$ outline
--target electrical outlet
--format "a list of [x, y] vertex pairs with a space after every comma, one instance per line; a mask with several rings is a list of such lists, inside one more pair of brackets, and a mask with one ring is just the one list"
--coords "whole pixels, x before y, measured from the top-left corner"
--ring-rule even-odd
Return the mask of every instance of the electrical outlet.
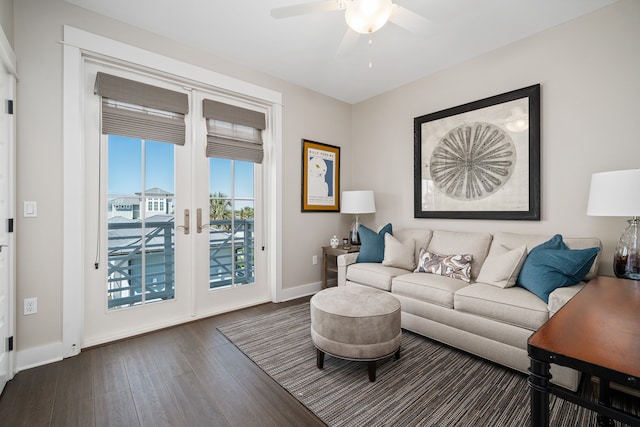
[[37, 312], [37, 298], [27, 298], [25, 299], [24, 300], [24, 315], [29, 315], [38, 313]]
[[313, 265], [317, 265], [318, 262], [317, 255], [313, 255], [315, 256], [312, 256], [312, 263]]

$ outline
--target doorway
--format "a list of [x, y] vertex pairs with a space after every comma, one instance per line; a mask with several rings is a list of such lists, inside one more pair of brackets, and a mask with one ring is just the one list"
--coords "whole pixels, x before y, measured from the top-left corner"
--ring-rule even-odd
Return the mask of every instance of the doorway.
[[15, 60], [9, 56], [12, 51], [4, 34], [0, 30], [1, 56], [0, 61], [3, 65], [0, 69], [0, 98], [3, 106], [0, 116], [0, 342], [0, 394], [7, 381], [13, 378], [14, 363], [13, 348], [13, 335], [15, 326], [15, 260], [14, 253], [15, 249], [13, 231], [13, 220], [15, 212], [15, 181], [14, 177], [15, 165], [15, 121], [13, 111], [13, 101], [15, 93]]

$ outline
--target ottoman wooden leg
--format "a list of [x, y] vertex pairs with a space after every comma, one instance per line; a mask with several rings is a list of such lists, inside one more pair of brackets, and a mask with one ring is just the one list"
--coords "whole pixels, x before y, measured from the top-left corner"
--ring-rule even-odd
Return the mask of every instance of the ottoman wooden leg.
[[377, 364], [376, 361], [368, 361], [368, 374], [370, 382], [375, 382], [376, 376], [376, 368]]
[[319, 369], [323, 369], [324, 359], [324, 352], [318, 349], [317, 348], [317, 353], [316, 357], [317, 361], [317, 366]]

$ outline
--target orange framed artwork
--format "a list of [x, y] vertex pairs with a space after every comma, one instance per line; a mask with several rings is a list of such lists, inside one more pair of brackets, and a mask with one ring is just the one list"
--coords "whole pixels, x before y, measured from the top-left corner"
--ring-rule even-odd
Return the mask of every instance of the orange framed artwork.
[[302, 193], [301, 208], [302, 212], [340, 212], [340, 147], [303, 139], [302, 144]]

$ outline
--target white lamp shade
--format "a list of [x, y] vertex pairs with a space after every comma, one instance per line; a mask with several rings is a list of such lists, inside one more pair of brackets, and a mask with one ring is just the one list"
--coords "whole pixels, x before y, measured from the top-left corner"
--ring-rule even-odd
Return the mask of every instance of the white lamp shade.
[[342, 191], [341, 209], [341, 213], [356, 214], [363, 214], [376, 212], [374, 197], [373, 191]]
[[640, 216], [640, 169], [634, 169], [630, 170], [623, 170], [592, 174], [587, 214], [591, 216], [618, 216], [631, 217]]

